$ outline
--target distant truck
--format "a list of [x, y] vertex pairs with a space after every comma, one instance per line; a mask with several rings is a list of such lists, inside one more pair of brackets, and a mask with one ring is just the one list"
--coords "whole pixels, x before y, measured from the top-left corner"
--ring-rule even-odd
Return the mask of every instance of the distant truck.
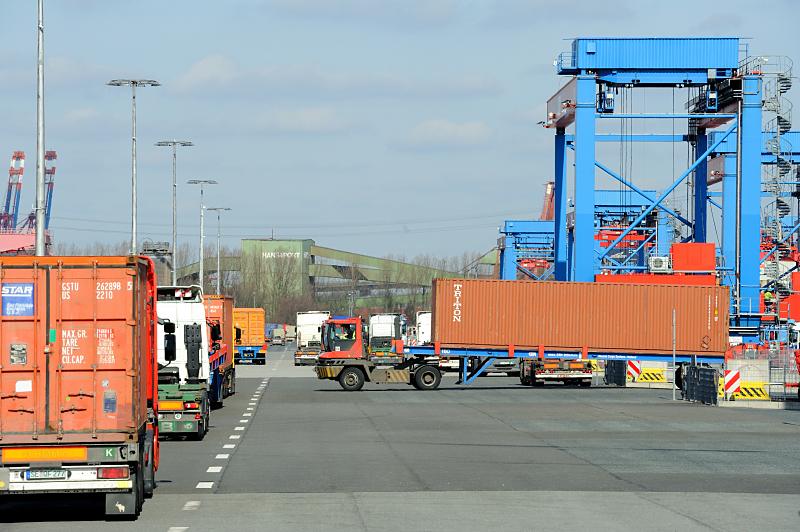
[[264, 334], [265, 322], [265, 311], [261, 308], [234, 308], [234, 329], [235, 363], [242, 364], [264, 365], [266, 363], [267, 347]]
[[297, 337], [297, 330], [296, 326], [292, 325], [285, 325], [285, 339], [287, 343], [290, 342], [296, 341]]
[[[0, 306], [0, 350], [2, 357], [0, 388], [0, 456], [0, 496], [42, 494], [54, 498], [61, 494], [104, 494], [107, 515], [137, 516], [145, 498], [153, 495], [159, 462], [156, 340], [155, 273], [153, 262], [145, 257], [18, 257], [0, 257], [2, 276], [2, 302]], [[174, 351], [174, 335], [166, 332], [167, 353]]]
[[322, 325], [330, 316], [330, 311], [308, 311], [306, 312], [297, 312], [296, 319], [297, 341], [294, 362], [295, 366], [310, 364], [315, 364], [321, 349], [321, 333]]
[[424, 345], [430, 344], [432, 340], [432, 311], [420, 311], [416, 313], [416, 336], [417, 344]]
[[397, 364], [403, 361], [403, 357], [393, 351], [393, 341], [398, 340], [402, 340], [406, 338], [407, 326], [406, 318], [401, 314], [389, 313], [384, 314], [374, 314], [369, 317], [368, 328], [368, 359], [379, 364]]
[[270, 336], [270, 344], [275, 345], [286, 345], [286, 340], [285, 331], [280, 327], [271, 330]]

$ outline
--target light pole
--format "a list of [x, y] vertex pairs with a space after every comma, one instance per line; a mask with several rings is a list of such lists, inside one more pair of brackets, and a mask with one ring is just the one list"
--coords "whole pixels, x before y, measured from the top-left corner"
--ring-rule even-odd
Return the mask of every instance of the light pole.
[[176, 208], [177, 196], [177, 146], [188, 147], [193, 146], [192, 141], [174, 140], [166, 140], [157, 142], [155, 145], [160, 147], [167, 146], [172, 146], [172, 236], [171, 269], [172, 285], [177, 286], [176, 263], [177, 237], [177, 212]]
[[132, 208], [131, 235], [131, 254], [137, 254], [137, 168], [136, 135], [136, 87], [160, 86], [159, 82], [155, 80], [145, 79], [116, 79], [108, 82], [107, 85], [116, 87], [131, 86], [132, 102], [132, 186], [131, 204]]
[[214, 180], [198, 180], [194, 179], [187, 181], [187, 184], [200, 186], [200, 245], [199, 268], [199, 284], [202, 291], [204, 287], [204, 213], [205, 209], [204, 202], [204, 185], [214, 185], [219, 183]]
[[218, 227], [217, 228], [217, 288], [216, 292], [219, 296], [222, 294], [221, 289], [221, 262], [220, 258], [221, 244], [221, 212], [233, 210], [231, 208], [223, 207], [214, 207], [206, 209], [210, 211], [215, 211], [217, 214]]
[[37, 157], [36, 180], [35, 221], [35, 256], [44, 256], [46, 252], [45, 229], [45, 147], [44, 124], [44, 53], [43, 0], [38, 0], [37, 19], [37, 92], [36, 96], [37, 108]]

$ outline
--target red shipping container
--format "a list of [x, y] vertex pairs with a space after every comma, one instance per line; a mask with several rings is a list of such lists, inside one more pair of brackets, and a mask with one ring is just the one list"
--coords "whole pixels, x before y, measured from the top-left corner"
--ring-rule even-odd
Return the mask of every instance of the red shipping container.
[[714, 272], [716, 268], [715, 243], [675, 243], [671, 245], [672, 270], [676, 272]]
[[433, 293], [433, 341], [444, 347], [477, 347], [537, 349], [540, 345], [549, 350], [580, 351], [587, 348], [590, 352], [615, 353], [670, 354], [672, 350], [672, 309], [676, 309], [677, 353], [722, 356], [728, 347], [728, 328], [729, 288], [720, 286], [640, 285], [595, 283], [504, 281], [471, 279], [435, 279]]

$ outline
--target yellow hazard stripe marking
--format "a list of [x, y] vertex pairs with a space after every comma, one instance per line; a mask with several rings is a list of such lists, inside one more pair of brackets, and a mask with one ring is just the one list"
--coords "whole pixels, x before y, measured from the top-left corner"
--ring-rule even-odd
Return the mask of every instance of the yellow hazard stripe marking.
[[642, 372], [636, 380], [638, 382], [658, 382], [663, 383], [667, 382], [664, 369], [643, 368]]
[[[740, 400], [770, 400], [767, 384], [766, 382], [754, 381], [742, 381], [740, 387], [739, 391], [729, 395], [729, 399]], [[719, 386], [719, 397], [724, 397], [724, 386], [723, 379], [720, 379]]]

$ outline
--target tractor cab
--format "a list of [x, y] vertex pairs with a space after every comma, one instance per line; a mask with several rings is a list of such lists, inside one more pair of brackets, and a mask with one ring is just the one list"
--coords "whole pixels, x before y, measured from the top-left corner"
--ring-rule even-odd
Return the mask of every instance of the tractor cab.
[[320, 355], [320, 358], [363, 358], [364, 348], [364, 343], [361, 319], [360, 317], [348, 317], [346, 318], [332, 318], [325, 321], [322, 326], [321, 342], [323, 351]]

